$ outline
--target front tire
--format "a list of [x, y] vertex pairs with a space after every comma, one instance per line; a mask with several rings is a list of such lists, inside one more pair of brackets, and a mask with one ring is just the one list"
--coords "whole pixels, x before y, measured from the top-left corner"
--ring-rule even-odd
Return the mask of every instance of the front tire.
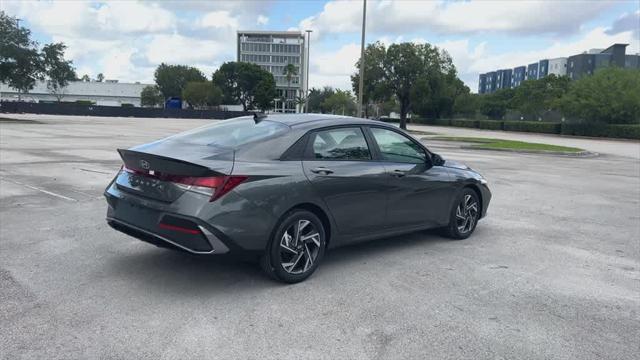
[[454, 239], [466, 239], [474, 232], [480, 215], [480, 202], [477, 193], [473, 190], [469, 188], [463, 188], [456, 200], [450, 214], [450, 220], [448, 226], [444, 230], [444, 235]]
[[260, 262], [263, 269], [268, 275], [277, 280], [287, 283], [297, 283], [306, 279], [315, 271], [324, 255], [326, 244], [326, 237], [324, 228], [319, 218], [314, 214], [308, 211], [300, 209], [295, 209], [284, 216], [273, 235], [265, 253], [262, 257]]

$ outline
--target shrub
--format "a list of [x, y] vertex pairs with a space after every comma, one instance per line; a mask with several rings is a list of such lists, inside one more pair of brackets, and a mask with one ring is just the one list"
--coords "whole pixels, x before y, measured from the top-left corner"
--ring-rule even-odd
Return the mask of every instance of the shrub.
[[640, 140], [640, 125], [628, 125], [611, 125], [607, 126], [607, 134], [606, 136], [614, 138], [621, 138], [636, 139]]
[[596, 137], [599, 136], [603, 136], [606, 132], [606, 124], [597, 122], [598, 123], [563, 123], [561, 127], [561, 134], [566, 135], [588, 136], [592, 136]]
[[603, 123], [567, 123], [562, 125], [561, 133], [564, 135], [572, 135], [583, 136], [600, 137], [624, 138], [633, 139], [640, 139], [640, 125], [610, 125]]
[[134, 107], [134, 104], [128, 103], [123, 103], [122, 102], [121, 107], [130, 108]]
[[453, 119], [450, 121], [452, 126], [460, 127], [473, 128], [477, 128], [478, 126], [478, 121], [476, 120], [467, 120], [457, 119]]
[[95, 102], [94, 102], [90, 100], [78, 100], [74, 102], [79, 105], [95, 105]]
[[502, 124], [505, 131], [512, 131], [531, 132], [540, 133], [559, 134], [561, 129], [561, 124], [559, 123], [542, 122], [530, 121], [506, 121]]
[[478, 128], [482, 129], [495, 130], [502, 130], [503, 128], [503, 123], [502, 121], [488, 120], [477, 120]]

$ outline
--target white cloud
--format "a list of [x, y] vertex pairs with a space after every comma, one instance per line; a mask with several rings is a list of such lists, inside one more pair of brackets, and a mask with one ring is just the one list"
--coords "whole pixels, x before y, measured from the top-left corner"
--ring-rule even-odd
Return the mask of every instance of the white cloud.
[[260, 16], [259, 14], [256, 21], [257, 25], [266, 25], [269, 23], [269, 19], [268, 17], [261, 14]]
[[203, 16], [197, 21], [198, 26], [202, 28], [228, 28], [237, 29], [239, 25], [239, 22], [237, 18], [232, 16], [230, 12], [225, 10], [215, 11], [207, 13]]
[[230, 50], [227, 44], [223, 44], [218, 42], [194, 39], [175, 34], [171, 35], [158, 35], [153, 37], [146, 47], [146, 57], [152, 63], [157, 64], [164, 62], [179, 64], [193, 64], [211, 62], [221, 53], [228, 53]]
[[[369, 2], [367, 13], [367, 28], [369, 32], [393, 34], [422, 31], [433, 31], [446, 34], [454, 34], [478, 32], [502, 32], [517, 34], [541, 34], [545, 33], [564, 34], [577, 31], [581, 25], [597, 16], [606, 8], [612, 5], [611, 1], [461, 1], [458, 2], [398, 0], [394, 1], [382, 0]], [[331, 33], [360, 32], [362, 17], [362, 6], [361, 2], [341, 1], [332, 1], [325, 4], [322, 12], [301, 21], [299, 27], [315, 29], [316, 36]]]
[[154, 4], [146, 4], [129, 1], [115, 1], [103, 4], [98, 8], [96, 17], [97, 23], [102, 30], [120, 33], [141, 33], [139, 32], [151, 33], [167, 31], [171, 30], [175, 27], [176, 19], [172, 13]]

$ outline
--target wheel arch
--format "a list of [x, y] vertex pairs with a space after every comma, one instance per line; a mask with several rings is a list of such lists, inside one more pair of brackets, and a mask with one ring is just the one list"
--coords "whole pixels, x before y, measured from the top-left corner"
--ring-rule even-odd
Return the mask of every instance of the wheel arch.
[[332, 231], [333, 227], [330, 220], [329, 216], [325, 210], [321, 207], [312, 203], [306, 202], [304, 203], [300, 203], [292, 206], [283, 213], [280, 218], [279, 221], [290, 212], [294, 210], [299, 209], [305, 210], [310, 212], [317, 216], [321, 221], [325, 231], [326, 241], [326, 245], [328, 249], [331, 242], [333, 235]]

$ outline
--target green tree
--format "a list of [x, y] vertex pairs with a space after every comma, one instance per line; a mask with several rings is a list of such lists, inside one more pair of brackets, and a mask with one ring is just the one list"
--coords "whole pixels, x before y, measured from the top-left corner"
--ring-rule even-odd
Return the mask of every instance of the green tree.
[[80, 79], [81, 81], [86, 82], [90, 82], [90, 78], [88, 74], [84, 74]]
[[144, 107], [153, 107], [164, 104], [164, 99], [158, 87], [154, 85], [148, 85], [150, 86], [145, 86], [141, 92], [141, 105]]
[[154, 74], [155, 82], [159, 89], [165, 100], [172, 97], [180, 97], [188, 82], [202, 82], [207, 80], [201, 71], [193, 67], [182, 65], [169, 65], [162, 62], [156, 69]]
[[471, 118], [475, 117], [477, 111], [479, 107], [480, 101], [480, 95], [476, 94], [473, 94], [469, 92], [469, 93], [462, 94], [454, 99], [453, 110], [453, 114]]
[[570, 81], [568, 77], [559, 77], [553, 74], [540, 79], [523, 81], [519, 87], [515, 88], [513, 99], [510, 104], [513, 108], [519, 110], [528, 119], [536, 120], [546, 112], [553, 109], [557, 106], [559, 99], [565, 95], [569, 88]]
[[104, 75], [101, 73], [99, 73], [96, 78], [96, 81], [99, 82], [103, 82], [104, 80]]
[[313, 88], [309, 89], [308, 102], [308, 107], [307, 112], [314, 113], [326, 113], [327, 109], [323, 107], [324, 101], [329, 97], [335, 93], [334, 89], [326, 85], [323, 89]]
[[[283, 72], [283, 74], [285, 77], [287, 81], [287, 92], [291, 87], [291, 82], [294, 76], [298, 75], [298, 70], [296, 66], [292, 64], [288, 64], [284, 67]], [[283, 96], [284, 99], [283, 104], [283, 110], [284, 108], [285, 101], [287, 103], [291, 100], [285, 96], [287, 95]]]
[[558, 103], [564, 115], [568, 117], [589, 122], [603, 122], [611, 124], [640, 124], [640, 70], [634, 69], [626, 69], [615, 67], [609, 67], [596, 71], [592, 76], [584, 77], [571, 83], [567, 94], [560, 99]]
[[224, 95], [225, 103], [237, 103], [242, 105], [245, 111], [253, 109], [257, 107], [263, 110], [267, 110], [271, 108], [273, 101], [276, 96], [275, 80], [272, 74], [255, 64], [243, 62], [225, 62], [212, 76], [213, 83], [221, 89]]
[[8, 16], [2, 11], [0, 11], [0, 81], [6, 83], [11, 87], [17, 89], [21, 93], [26, 93], [32, 89], [35, 85], [36, 81], [42, 79], [43, 68], [42, 57], [38, 50], [38, 43], [32, 40], [30, 30], [23, 27], [18, 27], [18, 23], [16, 18]]
[[[363, 97], [368, 102], [382, 102], [394, 97], [399, 106], [401, 128], [406, 128], [406, 120], [408, 112], [415, 112], [427, 117], [438, 117], [452, 114], [455, 98], [469, 92], [467, 88], [458, 77], [450, 56], [446, 52], [428, 44], [401, 43], [391, 45], [385, 50], [383, 45], [377, 43], [368, 46], [365, 57], [365, 73]], [[360, 76], [356, 74], [351, 77], [354, 90]]]
[[255, 90], [254, 99], [254, 105], [259, 109], [263, 111], [269, 110], [273, 108], [274, 100], [277, 95], [275, 79], [271, 74], [265, 71], [262, 76], [262, 80], [260, 80], [256, 86]]
[[338, 89], [324, 100], [322, 106], [325, 109], [329, 112], [336, 114], [347, 115], [352, 115], [356, 110], [356, 104], [354, 98], [349, 91], [344, 91]]
[[201, 108], [220, 105], [222, 100], [222, 91], [211, 82], [209, 81], [205, 81], [203, 82], [191, 82], [187, 83], [182, 93], [182, 98], [192, 106], [196, 108]]
[[500, 89], [493, 93], [480, 95], [479, 102], [479, 109], [481, 113], [487, 116], [491, 119], [501, 120], [506, 113], [507, 109], [511, 108], [511, 102], [514, 96], [515, 89]]
[[[365, 117], [369, 116], [368, 112], [370, 108], [378, 107], [393, 96], [392, 92], [385, 80], [385, 75], [384, 60], [386, 56], [386, 47], [380, 42], [367, 45], [365, 52], [365, 64], [364, 68], [365, 80], [363, 84], [363, 104], [374, 105], [365, 107]], [[352, 88], [356, 96], [359, 96], [359, 71], [351, 76]], [[360, 69], [360, 58], [355, 65], [356, 69]]]
[[44, 46], [42, 50], [44, 70], [44, 73], [47, 78], [47, 90], [57, 98], [58, 102], [64, 97], [66, 88], [69, 82], [75, 80], [77, 76], [73, 67], [72, 62], [64, 59], [64, 51], [67, 47], [62, 43], [52, 43]]

